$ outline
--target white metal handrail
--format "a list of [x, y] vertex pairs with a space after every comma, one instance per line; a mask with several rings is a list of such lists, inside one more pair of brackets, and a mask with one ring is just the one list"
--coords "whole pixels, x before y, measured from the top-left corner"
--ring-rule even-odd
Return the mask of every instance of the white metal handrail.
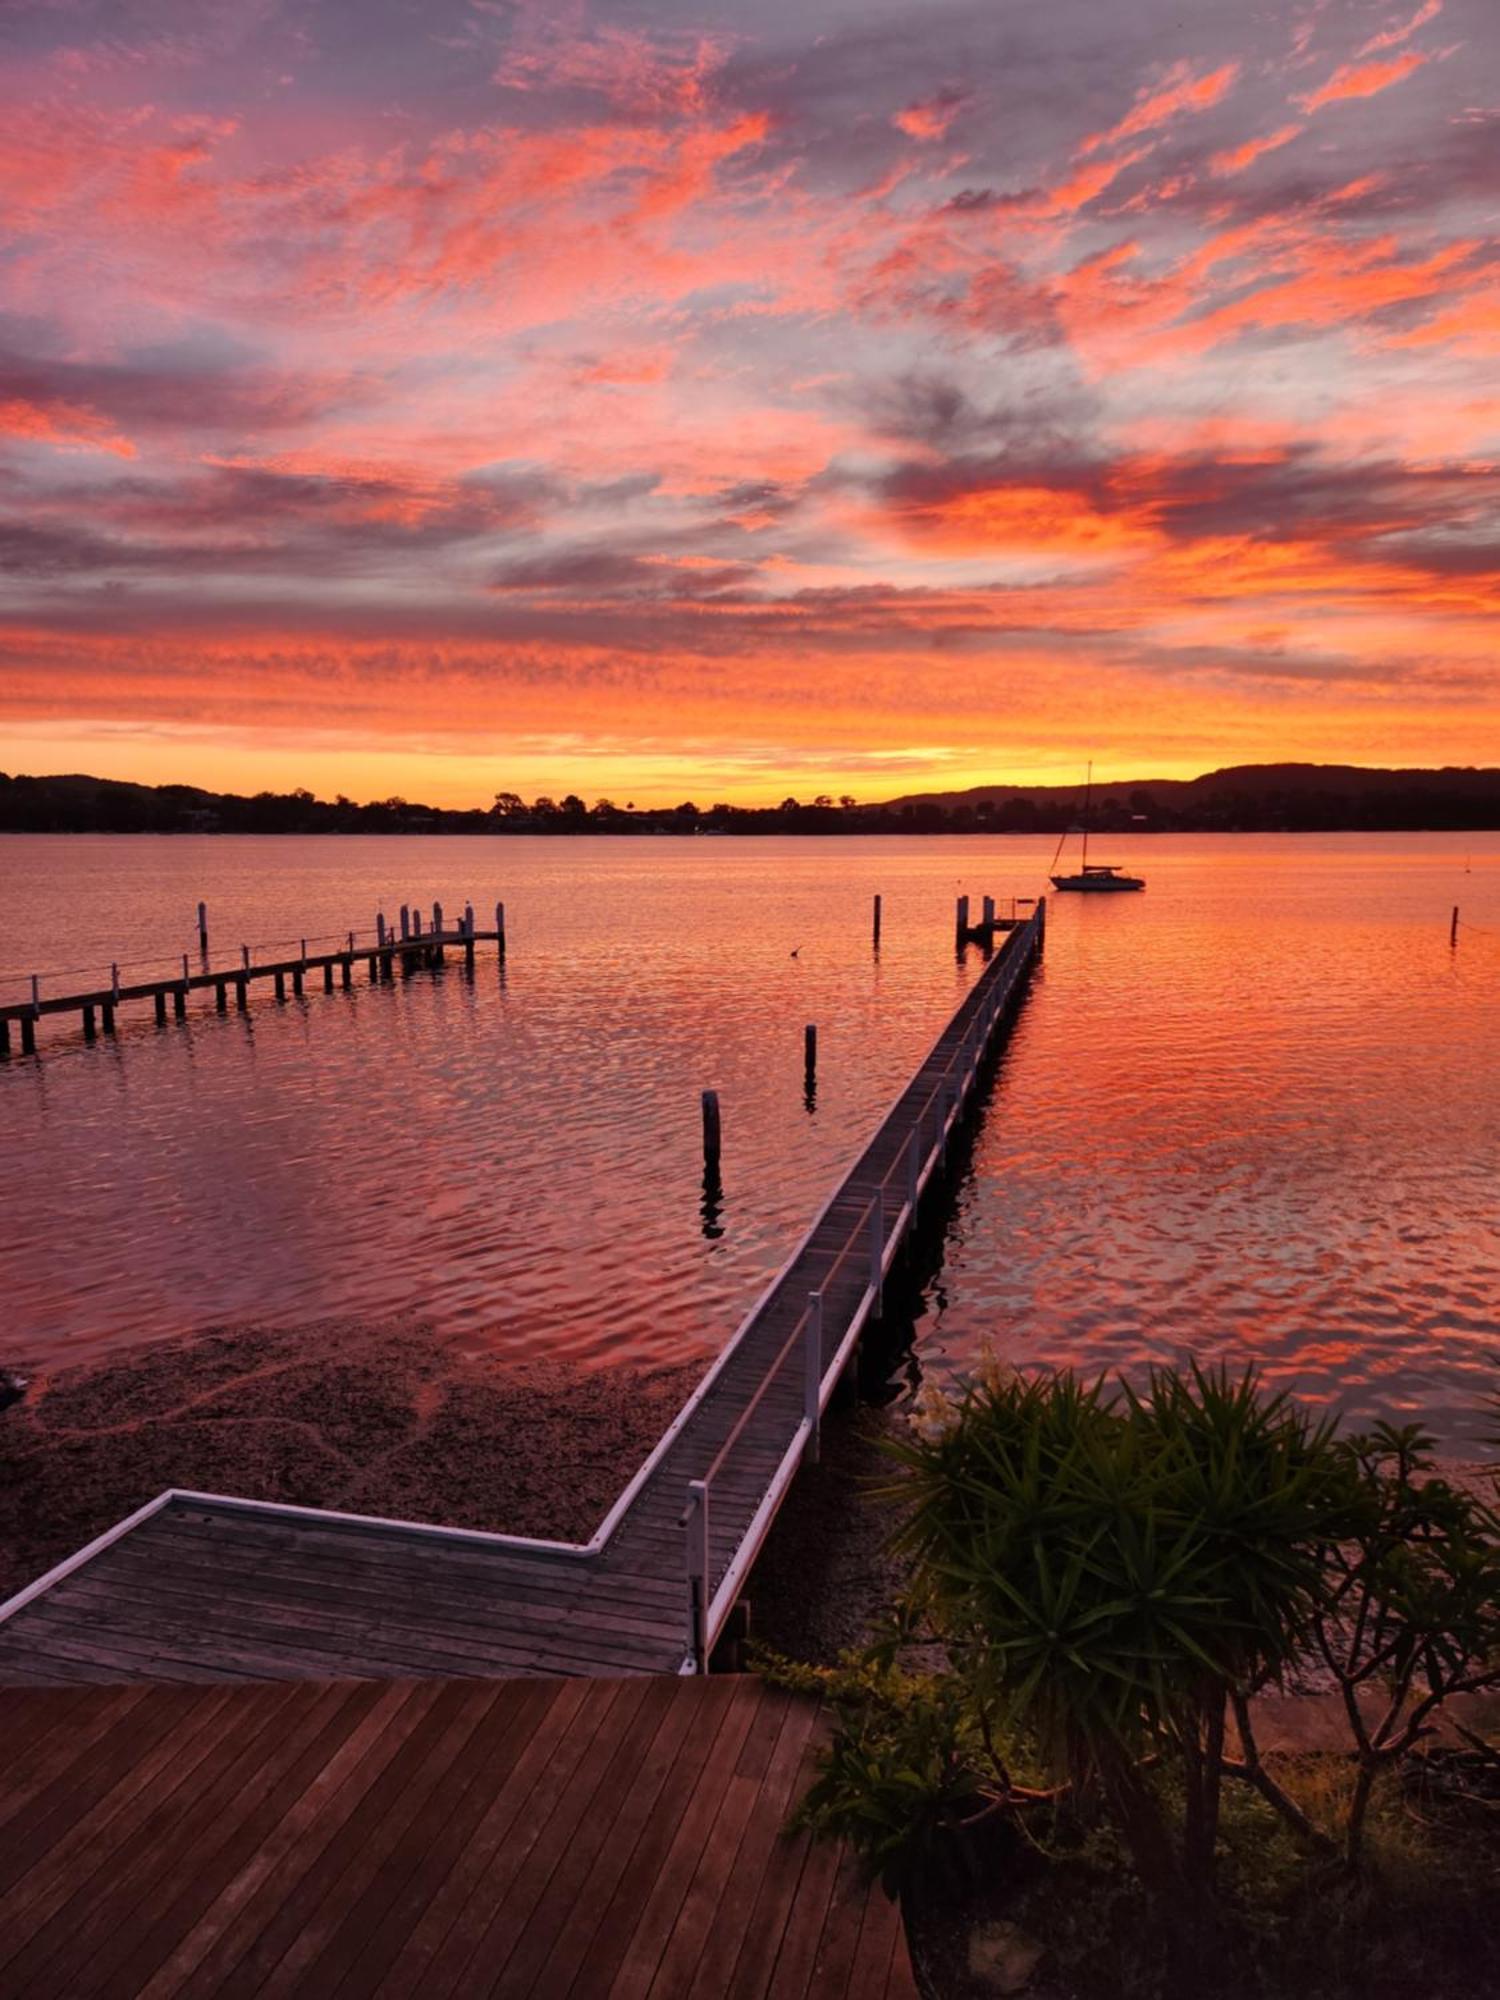
[[[915, 1222], [921, 1197], [945, 1155], [949, 1139], [975, 1084], [997, 1023], [1031, 954], [1021, 940], [1040, 933], [1044, 919], [1040, 911], [1006, 937], [1019, 948], [1002, 952], [994, 980], [982, 995], [918, 1111], [912, 1131], [854, 1220], [803, 1311], [703, 1475], [689, 1482], [681, 1523], [685, 1538], [689, 1654], [684, 1670], [703, 1672], [746, 1575], [798, 1466], [817, 1461], [822, 1413], [869, 1318], [878, 1316], [886, 1273]], [[714, 1485], [765, 1396], [799, 1344], [804, 1354], [803, 1410], [745, 1534], [715, 1588], [710, 1528]], [[869, 1259], [867, 1277], [833, 1355], [824, 1359], [825, 1301], [838, 1272], [864, 1241]], [[924, 1154], [923, 1136], [934, 1109], [933, 1134]], [[891, 1183], [900, 1179], [900, 1199], [891, 1207]]]

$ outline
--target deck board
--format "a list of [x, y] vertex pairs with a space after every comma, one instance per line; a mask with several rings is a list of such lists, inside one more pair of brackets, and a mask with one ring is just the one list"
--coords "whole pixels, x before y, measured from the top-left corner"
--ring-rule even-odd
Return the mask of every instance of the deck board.
[[[259, 1993], [266, 2000], [397, 2000], [400, 1995], [506, 1996], [506, 2000], [673, 2000], [737, 1990], [819, 2000], [916, 2000], [898, 1913], [838, 1847], [816, 1847], [784, 1827], [826, 1725], [815, 1704], [747, 1678], [668, 1677], [646, 1680], [346, 1682], [146, 1690], [132, 1703], [103, 1688], [71, 1701], [74, 1727], [96, 1732], [85, 1762], [100, 1775], [66, 1789], [34, 1841], [10, 1848], [15, 1865], [0, 1900], [0, 1989], [36, 2000], [185, 2000], [188, 1995]], [[58, 1706], [50, 1690], [8, 1696], [10, 1733], [23, 1746], [54, 1733]], [[0, 1768], [0, 1804], [16, 1827], [12, 1785], [25, 1779]]]

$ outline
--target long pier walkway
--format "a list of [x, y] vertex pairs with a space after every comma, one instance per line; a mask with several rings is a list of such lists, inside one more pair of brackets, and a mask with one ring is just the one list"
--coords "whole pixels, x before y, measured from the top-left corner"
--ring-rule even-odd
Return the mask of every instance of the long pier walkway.
[[912, 1080], [792, 1254], [586, 1545], [547, 1542], [169, 1490], [0, 1607], [0, 1683], [32, 1683], [673, 1673], [704, 1671], [799, 1465], [817, 1454], [822, 1414], [881, 1303], [885, 1282], [942, 1167], [987, 1055], [1000, 1042], [1044, 941], [1045, 904], [1003, 938]]

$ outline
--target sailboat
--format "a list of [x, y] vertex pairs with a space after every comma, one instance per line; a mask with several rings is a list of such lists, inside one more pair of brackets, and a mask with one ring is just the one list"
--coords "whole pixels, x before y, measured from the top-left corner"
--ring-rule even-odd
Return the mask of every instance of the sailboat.
[[[1082, 856], [1079, 870], [1070, 874], [1051, 874], [1050, 879], [1056, 891], [1073, 891], [1093, 893], [1140, 891], [1146, 887], [1145, 879], [1126, 873], [1120, 865], [1088, 863], [1088, 846], [1092, 783], [1092, 765], [1090, 761], [1087, 772], [1086, 795], [1082, 831]], [[1052, 864], [1054, 869], [1067, 837], [1066, 831], [1059, 842]]]

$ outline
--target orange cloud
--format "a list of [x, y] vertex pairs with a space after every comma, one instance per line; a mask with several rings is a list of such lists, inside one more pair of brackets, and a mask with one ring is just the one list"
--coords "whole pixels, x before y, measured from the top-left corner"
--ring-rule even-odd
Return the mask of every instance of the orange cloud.
[[105, 418], [85, 408], [60, 402], [41, 406], [23, 399], [0, 400], [0, 435], [66, 448], [102, 451], [125, 459], [137, 456], [133, 442], [113, 431]]
[[1297, 98], [1304, 111], [1311, 113], [1333, 102], [1366, 98], [1392, 88], [1425, 64], [1428, 58], [1420, 53], [1412, 52], [1391, 61], [1347, 64], [1338, 69], [1321, 88]]
[[1210, 172], [1218, 177], [1231, 177], [1242, 172], [1263, 156], [1286, 145], [1301, 134], [1305, 127], [1298, 124], [1287, 124], [1264, 136], [1252, 139], [1242, 145], [1213, 154], [1209, 161]]
[[1085, 137], [1077, 152], [1084, 157], [1114, 143], [1162, 127], [1180, 114], [1204, 112], [1228, 93], [1240, 73], [1240, 64], [1232, 61], [1208, 73], [1195, 74], [1187, 60], [1174, 64], [1161, 84], [1141, 91], [1131, 111], [1109, 130]]
[[1417, 11], [1403, 24], [1393, 29], [1375, 34], [1356, 51], [1356, 56], [1362, 58], [1400, 45], [1419, 29], [1442, 13], [1443, 0], [1423, 0]]

